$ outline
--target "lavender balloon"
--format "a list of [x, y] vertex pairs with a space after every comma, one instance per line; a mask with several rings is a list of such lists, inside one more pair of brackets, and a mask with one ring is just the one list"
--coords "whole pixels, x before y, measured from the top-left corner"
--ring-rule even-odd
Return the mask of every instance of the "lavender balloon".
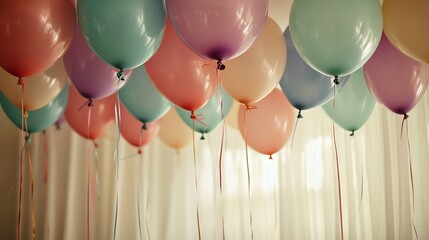
[[64, 65], [67, 73], [72, 83], [82, 96], [89, 99], [99, 99], [110, 95], [115, 92], [123, 86], [128, 78], [131, 71], [125, 71], [125, 81], [118, 80], [117, 74], [118, 70], [101, 60], [90, 48], [83, 36], [79, 28], [77, 26], [70, 48], [64, 56]]

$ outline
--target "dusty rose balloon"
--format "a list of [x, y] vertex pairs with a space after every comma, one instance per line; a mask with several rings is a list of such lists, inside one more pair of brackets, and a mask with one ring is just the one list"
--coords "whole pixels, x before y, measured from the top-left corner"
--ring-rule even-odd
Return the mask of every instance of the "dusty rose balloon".
[[91, 112], [91, 116], [88, 136], [88, 126], [87, 124], [88, 120], [89, 107], [85, 104], [89, 101], [80, 95], [74, 87], [70, 85], [70, 91], [69, 100], [64, 114], [67, 121], [73, 130], [83, 137], [89, 139], [94, 140], [98, 138], [105, 133], [108, 129], [113, 124], [114, 120], [114, 108], [116, 100], [116, 96], [112, 95], [106, 98], [95, 100], [92, 107]]
[[122, 135], [127, 141], [127, 142], [136, 147], [141, 147], [147, 145], [152, 139], [156, 137], [159, 131], [160, 127], [159, 121], [154, 121], [146, 124], [146, 129], [142, 129], [143, 123], [138, 120], [121, 104], [121, 124], [120, 131]]
[[197, 55], [188, 48], [179, 38], [175, 33], [170, 23], [167, 21], [166, 31], [160, 47], [153, 57], [144, 64], [147, 72], [155, 86], [164, 96], [177, 106], [190, 111], [195, 111], [205, 105], [213, 95], [218, 83], [216, 74], [216, 70], [211, 62]]
[[166, 0], [166, 6], [168, 15], [176, 32], [187, 45], [190, 48], [201, 56], [215, 60], [226, 60], [231, 59], [240, 55], [250, 47], [262, 29], [266, 19], [268, 11], [268, 0]]
[[63, 54], [70, 44], [75, 29], [76, 21], [75, 9], [71, 0], [1, 0], [0, 5], [0, 66], [13, 75], [19, 77], [27, 77], [44, 71], [54, 64]]
[[380, 44], [372, 57], [364, 66], [365, 79], [370, 90], [377, 100], [392, 111], [398, 114], [404, 114], [409, 112], [418, 102], [425, 92], [429, 84], [429, 65], [417, 61], [407, 56], [395, 48], [383, 34]]
[[255, 150], [264, 154], [271, 155], [277, 152], [286, 144], [290, 137], [295, 123], [296, 115], [293, 108], [284, 95], [281, 90], [276, 88], [266, 97], [253, 105], [257, 108], [246, 112], [246, 106], [241, 105], [239, 109], [238, 120], [240, 132], [244, 138], [247, 138], [248, 145]]

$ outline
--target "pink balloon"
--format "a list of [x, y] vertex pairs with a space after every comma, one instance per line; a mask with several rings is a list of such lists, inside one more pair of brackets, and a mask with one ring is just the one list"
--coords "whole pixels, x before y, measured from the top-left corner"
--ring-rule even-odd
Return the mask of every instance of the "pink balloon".
[[142, 129], [143, 123], [138, 120], [121, 104], [121, 124], [120, 131], [122, 135], [127, 141], [127, 142], [136, 147], [141, 147], [147, 145], [151, 140], [157, 136], [159, 131], [160, 127], [159, 121], [149, 122], [151, 123], [146, 123], [146, 129]]
[[[295, 123], [296, 115], [293, 108], [286, 98], [282, 91], [276, 88], [267, 96], [255, 104], [256, 109], [253, 109], [247, 112], [245, 104], [240, 106], [238, 116], [239, 129], [243, 137], [247, 137], [248, 145], [255, 150], [264, 154], [271, 155], [279, 151], [287, 142], [291, 135]], [[244, 117], [246, 117], [246, 122], [244, 121]]]
[[160, 47], [153, 57], [144, 64], [147, 72], [157, 89], [168, 99], [173, 103], [182, 108], [191, 111], [195, 111], [205, 105], [213, 95], [218, 83], [216, 73], [216, 69], [212, 66], [210, 66], [211, 62], [197, 55], [188, 48], [184, 44], [175, 33], [169, 21], [167, 21], [166, 30], [163, 40]]
[[379, 45], [374, 54], [364, 66], [365, 79], [370, 90], [377, 100], [392, 111], [398, 114], [406, 114], [416, 105], [425, 92], [429, 84], [429, 65], [417, 61], [407, 56], [395, 48], [383, 34]]
[[253, 43], [261, 31], [267, 17], [268, 9], [268, 0], [166, 0], [166, 6], [168, 15], [176, 32], [187, 45], [191, 49], [201, 56], [215, 60], [222, 61], [231, 59], [240, 55], [248, 49]]
[[116, 69], [99, 58], [88, 45], [81, 32], [78, 25], [77, 25], [73, 39], [69, 49], [64, 56], [64, 65], [68, 76], [73, 84], [81, 95], [89, 99], [96, 99], [103, 98], [112, 94], [122, 87], [128, 79], [132, 71], [125, 71], [125, 81], [119, 81], [116, 75], [119, 70]]
[[83, 137], [93, 140], [97, 139], [107, 131], [109, 127], [113, 124], [114, 120], [114, 108], [116, 100], [115, 94], [106, 98], [95, 100], [92, 107], [91, 112], [91, 116], [88, 136], [88, 119], [89, 107], [85, 104], [87, 104], [88, 100], [81, 96], [73, 86], [70, 86], [70, 91], [69, 100], [64, 114], [67, 121], [73, 130]]

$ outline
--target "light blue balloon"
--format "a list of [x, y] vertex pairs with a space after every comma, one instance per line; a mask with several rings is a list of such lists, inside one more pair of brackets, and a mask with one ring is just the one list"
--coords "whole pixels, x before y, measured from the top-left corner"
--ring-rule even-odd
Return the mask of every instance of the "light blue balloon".
[[[55, 99], [45, 106], [39, 109], [35, 110], [28, 111], [28, 116], [27, 120], [29, 133], [39, 132], [44, 130], [56, 122], [58, 118], [62, 115], [65, 110], [68, 101], [69, 93], [69, 88], [67, 82], [64, 88], [61, 92]], [[21, 130], [22, 116], [22, 111], [14, 105], [6, 98], [2, 92], [0, 92], [0, 102], [3, 109], [6, 114], [11, 121]]]
[[79, 0], [77, 6], [78, 19], [81, 30], [93, 51], [102, 59], [111, 65], [119, 69], [125, 70], [134, 68], [144, 63], [156, 52], [160, 45], [163, 38], [166, 24], [165, 19], [165, 12], [163, 2], [159, 0]]
[[322, 74], [311, 67], [303, 60], [297, 51], [292, 41], [289, 29], [288, 27], [283, 34], [287, 43], [287, 62], [286, 67], [280, 82], [281, 88], [283, 92], [293, 106], [299, 110], [304, 110], [316, 107], [322, 105], [334, 97], [334, 87], [338, 92], [345, 85], [349, 77], [349, 76], [340, 77], [338, 86], [333, 82], [333, 78]]
[[163, 116], [170, 110], [171, 106], [170, 102], [157, 90], [146, 71], [144, 64], [134, 70], [132, 75], [129, 80], [129, 81], [119, 92], [120, 99], [127, 109], [135, 118], [144, 123], [152, 122], [159, 119]]
[[[202, 139], [204, 139], [204, 134], [208, 133], [218, 126], [222, 120], [222, 111], [224, 118], [228, 114], [231, 108], [232, 104], [232, 98], [221, 88], [208, 102], [208, 103], [201, 108], [195, 111], [195, 115], [205, 124], [205, 126], [197, 121], [195, 121], [194, 130], [198, 132], [203, 134]], [[191, 112], [183, 109], [179, 107], [175, 107], [176, 111], [184, 122], [192, 129], [193, 120], [190, 118]], [[222, 108], [220, 103], [220, 99], [222, 99]], [[221, 92], [221, 94], [217, 93]]]

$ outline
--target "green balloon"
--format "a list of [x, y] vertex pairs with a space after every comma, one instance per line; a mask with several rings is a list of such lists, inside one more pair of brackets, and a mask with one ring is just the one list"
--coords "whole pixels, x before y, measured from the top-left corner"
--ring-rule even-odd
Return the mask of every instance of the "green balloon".
[[[222, 120], [222, 112], [224, 117], [228, 114], [231, 108], [232, 104], [232, 99], [222, 88], [219, 95], [215, 95], [210, 99], [206, 105], [196, 111], [195, 110], [195, 114], [204, 124], [204, 125], [195, 120], [194, 129], [195, 131], [203, 134], [208, 133], [218, 126]], [[183, 109], [179, 107], [175, 107], [176, 110], [182, 120], [192, 129], [193, 121], [190, 117], [191, 113], [187, 110]], [[222, 97], [222, 109], [219, 101]]]
[[[362, 127], [369, 117], [374, 109], [375, 103], [374, 97], [373, 97], [366, 84], [362, 67], [355, 72], [351, 74], [347, 84], [342, 89], [332, 100], [322, 106], [324, 110], [329, 116], [332, 119], [343, 128], [353, 133], [357, 130]], [[335, 108], [334, 105], [334, 100], [335, 102]]]
[[143, 123], [153, 122], [154, 121], [161, 118], [163, 116], [170, 110], [171, 106], [170, 102], [157, 90], [146, 71], [144, 65], [133, 70], [133, 73], [127, 84], [119, 91], [120, 99], [130, 113], [137, 119]]
[[[60, 117], [63, 113], [66, 107], [68, 101], [69, 93], [69, 88], [67, 82], [65, 86], [61, 92], [55, 99], [45, 106], [39, 109], [35, 110], [28, 111], [28, 116], [27, 120], [29, 133], [39, 132], [44, 130], [56, 122]], [[0, 103], [4, 111], [10, 120], [21, 130], [22, 116], [22, 110], [14, 105], [6, 98], [2, 92], [0, 92]]]
[[90, 46], [97, 55], [109, 64], [117, 68], [122, 70], [134, 68], [144, 63], [154, 54], [161, 44], [165, 29], [165, 13], [162, 1], [158, 0], [79, 0], [77, 5], [78, 13], [78, 18], [81, 30]]
[[362, 67], [364, 63], [368, 61], [376, 49], [381, 38], [382, 30], [382, 14], [381, 7], [378, 1], [373, 0], [294, 0], [291, 9], [289, 26], [292, 39], [301, 57], [312, 67], [322, 73], [329, 76], [342, 76], [350, 74]]

